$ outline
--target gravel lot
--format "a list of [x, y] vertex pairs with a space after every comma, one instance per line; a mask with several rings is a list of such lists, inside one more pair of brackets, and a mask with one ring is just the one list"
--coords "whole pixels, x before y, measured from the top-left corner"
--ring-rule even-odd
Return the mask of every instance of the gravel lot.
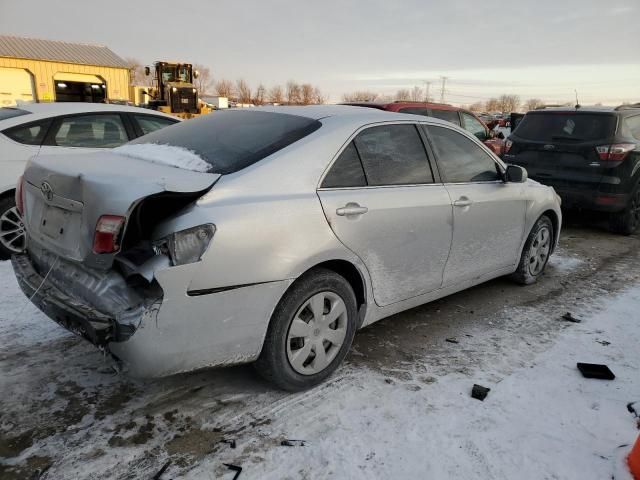
[[[360, 331], [345, 366], [325, 384], [307, 392], [292, 395], [273, 390], [246, 366], [194, 373], [151, 382], [135, 381], [114, 373], [107, 358], [42, 315], [18, 291], [9, 262], [0, 262], [0, 479], [29, 478], [152, 478], [170, 459], [171, 463], [161, 478], [232, 478], [234, 473], [222, 464], [230, 463], [244, 467], [240, 478], [387, 478], [395, 472], [431, 472], [434, 478], [503, 478], [512, 470], [496, 467], [481, 446], [465, 441], [468, 424], [460, 420], [474, 416], [473, 408], [487, 408], [488, 402], [467, 401], [469, 388], [474, 382], [494, 387], [542, 361], [563, 335], [578, 327], [557, 319], [568, 311], [587, 319], [607, 312], [607, 302], [640, 283], [640, 236], [617, 237], [602, 229], [577, 224], [564, 228], [561, 247], [538, 285], [520, 287], [503, 278], [395, 316]], [[445, 433], [429, 440], [427, 453], [447, 443], [446, 452], [456, 451], [460, 458], [443, 453], [441, 465], [426, 465], [402, 454], [413, 449], [429, 436], [407, 434], [406, 424], [389, 405], [407, 401], [425, 408], [410, 415], [427, 415], [440, 409], [451, 417]], [[606, 328], [579, 332], [595, 335], [586, 348], [596, 360], [601, 355]], [[522, 458], [510, 458], [514, 471], [525, 467], [529, 452], [521, 452]], [[280, 446], [283, 439], [302, 439], [309, 443], [301, 448]], [[531, 470], [532, 478], [575, 478], [561, 474], [546, 477]], [[614, 359], [622, 365], [631, 362], [621, 350]], [[636, 389], [640, 401], [640, 384], [623, 384]], [[236, 449], [223, 440], [236, 441]], [[456, 469], [443, 468], [456, 461]], [[577, 478], [591, 478], [588, 471]]]

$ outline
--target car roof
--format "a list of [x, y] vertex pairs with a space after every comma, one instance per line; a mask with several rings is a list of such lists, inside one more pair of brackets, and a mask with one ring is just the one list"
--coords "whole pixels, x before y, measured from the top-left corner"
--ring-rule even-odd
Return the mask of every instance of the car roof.
[[556, 107], [549, 107], [541, 108], [530, 111], [531, 112], [542, 113], [547, 112], [570, 113], [578, 113], [582, 112], [587, 113], [607, 113], [628, 112], [632, 112], [636, 113], [640, 112], [640, 108], [632, 105], [626, 106], [617, 106], [619, 107], [607, 106], [580, 106], [579, 108], [566, 106]]
[[4, 107], [7, 108], [13, 108], [31, 113], [30, 114], [13, 117], [0, 121], [1, 126], [12, 126], [56, 116], [81, 113], [108, 112], [127, 112], [145, 114], [165, 117], [180, 120], [175, 117], [153, 110], [137, 107], [115, 104], [74, 102], [52, 102], [48, 103], [21, 103], [15, 107]]
[[[428, 123], [441, 124], [449, 126], [454, 125], [449, 122], [426, 116], [395, 112], [373, 108], [363, 108], [358, 106], [346, 105], [319, 105], [297, 106], [269, 106], [246, 109], [246, 111], [257, 112], [270, 112], [302, 116], [315, 120], [331, 119], [332, 122], [355, 123], [363, 124], [388, 121], [417, 121], [423, 123]], [[239, 111], [235, 109], [231, 111]]]
[[342, 105], [346, 105], [383, 109], [389, 111], [397, 111], [406, 108], [429, 108], [433, 110], [466, 111], [462, 108], [448, 104], [431, 102], [407, 101], [396, 101], [394, 102], [347, 102]]

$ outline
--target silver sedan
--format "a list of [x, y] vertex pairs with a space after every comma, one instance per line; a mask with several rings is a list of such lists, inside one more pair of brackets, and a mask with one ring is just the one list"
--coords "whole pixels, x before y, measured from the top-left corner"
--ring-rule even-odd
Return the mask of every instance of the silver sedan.
[[40, 156], [30, 161], [16, 195], [28, 232], [27, 253], [12, 258], [19, 285], [34, 303], [55, 321], [113, 355], [134, 376], [162, 376], [204, 367], [253, 362], [263, 376], [286, 390], [304, 390], [326, 379], [345, 358], [357, 329], [391, 315], [503, 275], [528, 285], [540, 277], [558, 241], [561, 223], [560, 201], [553, 189], [528, 180], [525, 169], [504, 164], [473, 136], [453, 125], [431, 118], [344, 106], [266, 108], [216, 113], [163, 129], [109, 152], [86, 154], [82, 160]]

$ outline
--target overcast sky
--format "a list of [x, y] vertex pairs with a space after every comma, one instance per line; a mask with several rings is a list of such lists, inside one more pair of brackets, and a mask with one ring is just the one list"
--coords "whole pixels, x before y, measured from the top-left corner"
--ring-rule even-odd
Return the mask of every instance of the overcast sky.
[[340, 101], [342, 93], [362, 89], [391, 94], [400, 88], [424, 87], [431, 80], [431, 95], [440, 97], [440, 76], [449, 76], [444, 100], [455, 103], [470, 103], [503, 93], [517, 93], [521, 98], [538, 97], [550, 102], [573, 101], [577, 88], [581, 103], [640, 101], [639, 0], [394, 0], [305, 0], [163, 1], [107, 0], [19, 1], [0, 0], [0, 33], [106, 45], [122, 57], [134, 57], [147, 64], [160, 59], [199, 63], [210, 67], [215, 78], [245, 79], [254, 87], [262, 81], [267, 87], [293, 79], [318, 85], [334, 101]]

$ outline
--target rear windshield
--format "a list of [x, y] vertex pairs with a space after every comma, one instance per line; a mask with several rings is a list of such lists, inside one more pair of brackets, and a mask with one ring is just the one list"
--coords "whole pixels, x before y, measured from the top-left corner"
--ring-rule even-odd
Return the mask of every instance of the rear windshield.
[[294, 143], [318, 129], [322, 125], [319, 121], [300, 116], [280, 113], [238, 110], [213, 113], [159, 130], [135, 140], [128, 144], [153, 144], [168, 145], [183, 148], [194, 152], [212, 167], [208, 170], [213, 173], [228, 174], [241, 170]]
[[549, 142], [556, 141], [567, 141], [572, 142], [589, 141], [606, 139], [614, 135], [616, 126], [616, 115], [604, 114], [561, 112], [545, 112], [543, 113], [529, 113], [520, 121], [514, 134], [523, 139]]
[[32, 113], [25, 110], [14, 108], [2, 107], [4, 108], [0, 108], [0, 120], [3, 120], [20, 116], [29, 114]]

